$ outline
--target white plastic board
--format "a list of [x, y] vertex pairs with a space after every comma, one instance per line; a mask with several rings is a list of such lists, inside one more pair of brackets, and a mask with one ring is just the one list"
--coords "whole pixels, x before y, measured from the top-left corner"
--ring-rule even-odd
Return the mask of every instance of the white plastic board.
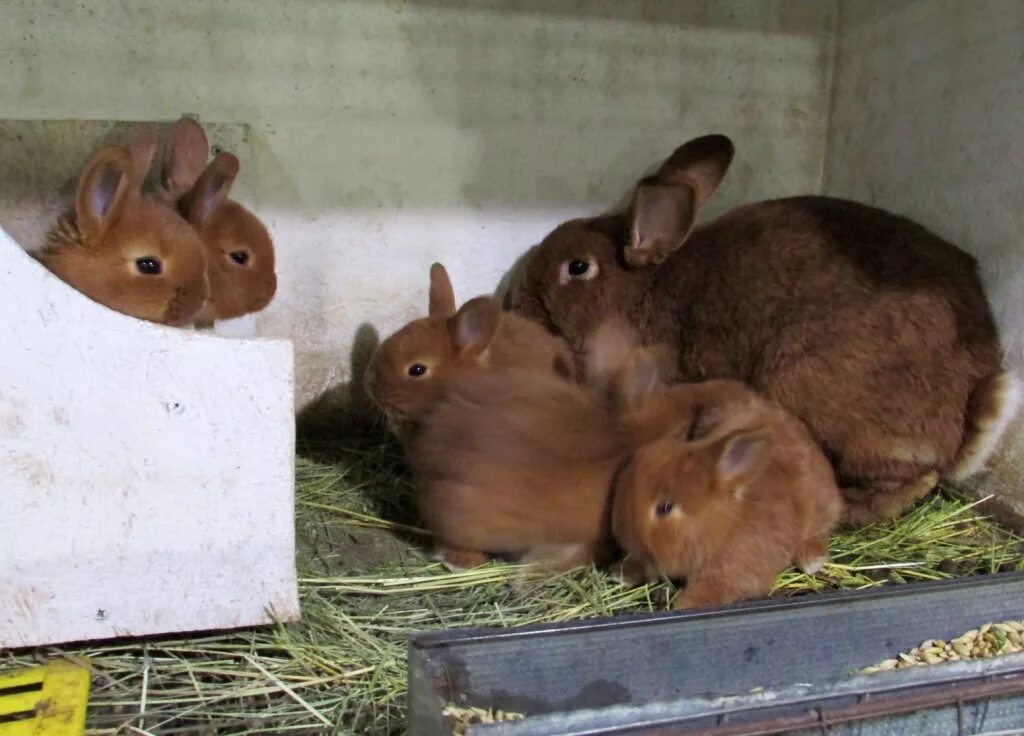
[[141, 322], [101, 307], [51, 275], [0, 228], [0, 648], [101, 638], [238, 627], [299, 618], [294, 554], [294, 476], [293, 351], [289, 341], [229, 339]]

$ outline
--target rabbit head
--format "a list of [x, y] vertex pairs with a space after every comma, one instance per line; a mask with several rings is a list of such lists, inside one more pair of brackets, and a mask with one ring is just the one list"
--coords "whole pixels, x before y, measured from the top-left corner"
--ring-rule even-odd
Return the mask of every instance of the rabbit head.
[[228, 197], [239, 170], [239, 161], [232, 153], [218, 153], [207, 165], [209, 147], [207, 137], [197, 121], [184, 116], [170, 127], [157, 195], [161, 201], [176, 207], [199, 234], [206, 248], [211, 295], [196, 319], [202, 323], [235, 318], [264, 309], [274, 297], [277, 287], [273, 241], [266, 227], [253, 213]]
[[677, 149], [654, 174], [639, 181], [626, 212], [566, 222], [553, 230], [529, 256], [507, 299], [512, 309], [545, 325], [548, 329], [564, 336], [575, 350], [580, 351], [587, 336], [610, 314], [626, 312], [637, 317], [657, 266], [686, 241], [695, 225], [697, 212], [718, 187], [731, 162], [735, 148], [727, 137], [715, 134], [694, 139]]
[[183, 213], [200, 234], [207, 251], [210, 298], [196, 319], [209, 322], [234, 318], [263, 310], [274, 297], [277, 287], [274, 247], [268, 231], [261, 221], [242, 205], [226, 198], [238, 172], [238, 159], [230, 153], [221, 153], [214, 158], [182, 204]]
[[453, 290], [446, 271], [441, 264], [432, 264], [430, 275], [429, 313], [427, 317], [411, 321], [379, 345], [371, 359], [364, 379], [367, 393], [384, 412], [394, 428], [406, 420], [420, 415], [434, 403], [452, 375], [466, 366], [481, 365], [487, 360], [487, 352], [498, 330], [501, 318], [500, 304], [492, 297], [480, 297], [470, 300], [456, 311]]
[[612, 522], [616, 539], [633, 561], [648, 565], [660, 576], [677, 579], [688, 576], [705, 558], [704, 550], [716, 546], [713, 542], [732, 532], [735, 521], [743, 514], [743, 496], [745, 488], [763, 473], [773, 454], [773, 436], [769, 430], [755, 428], [712, 439], [691, 439], [693, 423], [680, 427], [679, 433], [665, 435], [635, 450], [632, 460], [618, 479]]
[[141, 189], [155, 151], [155, 138], [149, 130], [140, 133], [126, 146], [108, 146], [95, 151], [85, 166], [78, 184], [73, 211], [59, 218], [38, 258], [54, 274], [94, 300], [117, 311], [148, 321], [178, 326], [190, 323], [209, 295], [204, 247], [194, 229], [173, 211], [142, 196]]

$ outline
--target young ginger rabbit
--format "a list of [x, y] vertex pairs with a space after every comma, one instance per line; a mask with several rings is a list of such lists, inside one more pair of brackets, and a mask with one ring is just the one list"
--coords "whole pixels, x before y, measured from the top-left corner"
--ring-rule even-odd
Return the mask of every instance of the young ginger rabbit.
[[491, 371], [477, 369], [462, 373], [428, 414], [409, 446], [409, 462], [415, 476], [419, 511], [433, 534], [439, 556], [452, 570], [483, 563], [490, 554], [515, 555], [562, 570], [603, 559], [610, 537], [609, 521], [610, 489], [625, 452], [613, 420], [584, 389], [552, 375], [519, 369]]
[[457, 310], [454, 293], [448, 274], [440, 262], [431, 265], [428, 316], [408, 323], [378, 346], [372, 357], [364, 378], [367, 393], [385, 414], [393, 431], [400, 436], [433, 405], [453, 375], [468, 367], [516, 368], [554, 374], [570, 380], [575, 376], [573, 358], [566, 344], [536, 324], [517, 315], [501, 311], [498, 301], [490, 297], [476, 297]]
[[828, 558], [827, 542], [844, 506], [830, 465], [803, 424], [778, 405], [760, 397], [737, 381], [723, 380], [668, 386], [659, 382], [655, 357], [636, 351], [615, 380], [621, 418], [633, 452], [615, 485], [612, 523], [615, 538], [628, 555], [622, 570], [626, 579], [687, 578], [686, 588], [674, 602], [680, 608], [718, 605], [768, 594], [778, 574], [793, 561], [809, 574], [817, 571]]
[[209, 294], [204, 246], [192, 226], [162, 204], [144, 198], [141, 189], [157, 145], [150, 131], [140, 131], [127, 146], [107, 146], [96, 151], [84, 167], [77, 188], [74, 209], [60, 218], [37, 257], [51, 272], [98, 303], [128, 315], [158, 323], [178, 326], [189, 325]]
[[239, 161], [232, 153], [221, 152], [207, 165], [209, 147], [207, 137], [198, 122], [188, 117], [183, 117], [170, 126], [157, 197], [180, 212], [196, 229], [206, 248], [210, 286], [210, 296], [196, 318], [197, 324], [206, 325], [260, 311], [272, 301], [277, 289], [274, 246], [267, 228], [253, 213], [237, 202], [228, 198], [239, 171]]
[[[610, 541], [610, 488], [627, 452], [616, 422], [589, 390], [553, 372], [530, 367], [490, 368], [470, 364], [451, 374], [428, 406], [408, 444], [408, 459], [416, 481], [418, 505], [423, 518], [434, 535], [440, 559], [452, 570], [482, 564], [490, 554], [514, 555], [561, 570], [603, 559]], [[494, 322], [467, 320], [462, 327], [462, 340], [473, 345], [487, 344]], [[476, 302], [496, 311], [494, 299]]]

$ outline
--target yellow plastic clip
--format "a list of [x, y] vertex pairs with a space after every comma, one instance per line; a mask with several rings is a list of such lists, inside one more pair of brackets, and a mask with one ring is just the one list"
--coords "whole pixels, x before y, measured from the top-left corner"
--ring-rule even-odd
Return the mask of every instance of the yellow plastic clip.
[[79, 736], [83, 735], [90, 684], [89, 668], [63, 660], [56, 660], [46, 665], [7, 673], [0, 673], [0, 736]]

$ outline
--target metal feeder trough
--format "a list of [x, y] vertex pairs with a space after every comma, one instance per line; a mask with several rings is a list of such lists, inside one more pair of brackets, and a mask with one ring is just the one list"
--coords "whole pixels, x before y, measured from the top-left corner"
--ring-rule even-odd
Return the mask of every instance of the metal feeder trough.
[[409, 643], [409, 702], [411, 734], [429, 736], [453, 733], [442, 712], [448, 703], [524, 714], [523, 720], [469, 726], [468, 735], [531, 736], [558, 734], [703, 734], [721, 736], [785, 734], [974, 736], [1024, 734], [1024, 653], [858, 675], [860, 669], [909, 650], [928, 638], [949, 639], [988, 622], [1024, 618], [1024, 573], [1014, 572], [966, 579], [745, 603], [712, 610], [624, 616], [577, 623], [509, 629], [458, 630], [415, 635]]

